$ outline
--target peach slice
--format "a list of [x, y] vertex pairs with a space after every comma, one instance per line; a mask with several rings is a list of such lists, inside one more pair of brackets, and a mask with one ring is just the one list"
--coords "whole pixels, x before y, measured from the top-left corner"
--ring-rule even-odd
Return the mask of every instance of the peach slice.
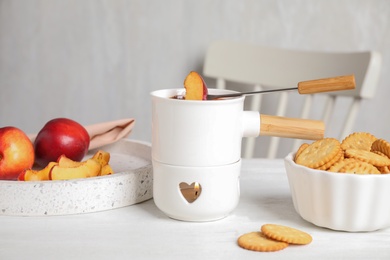
[[110, 165], [109, 164], [105, 164], [107, 165], [103, 166], [100, 172], [100, 174], [101, 176], [110, 175], [114, 173], [114, 172]]
[[19, 181], [42, 181], [49, 180], [49, 176], [50, 172], [53, 167], [58, 165], [58, 163], [56, 162], [50, 162], [46, 167], [40, 170], [27, 169], [20, 174], [18, 178]]
[[193, 71], [191, 71], [187, 76], [185, 79], [184, 84], [185, 90], [186, 88], [185, 100], [206, 100], [207, 98], [208, 90], [206, 85], [203, 79], [197, 72]]
[[101, 165], [103, 167], [109, 163], [110, 157], [110, 153], [106, 152], [102, 150], [98, 150], [92, 157], [92, 159], [94, 159], [98, 161]]
[[110, 165], [109, 166], [110, 157], [110, 153], [106, 152], [102, 150], [98, 150], [91, 158], [99, 162], [101, 166], [102, 167], [99, 175], [102, 176], [112, 174], [114, 173]]
[[80, 166], [83, 162], [75, 161], [69, 158], [65, 155], [64, 154], [60, 156], [57, 161], [59, 167], [67, 168], [68, 167], [76, 167]]
[[94, 177], [99, 175], [100, 174], [101, 166], [99, 162], [98, 162], [94, 159], [88, 159], [88, 160], [81, 162], [80, 166], [72, 167], [61, 167], [58, 165], [56, 165], [50, 169], [49, 178], [52, 180], [66, 180], [82, 178]]

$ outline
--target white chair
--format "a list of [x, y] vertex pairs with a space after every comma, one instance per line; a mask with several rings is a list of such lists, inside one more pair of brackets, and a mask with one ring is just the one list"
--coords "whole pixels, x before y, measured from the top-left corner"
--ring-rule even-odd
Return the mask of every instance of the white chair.
[[[343, 102], [343, 110], [348, 111], [339, 135], [334, 137], [341, 139], [351, 132], [362, 99], [368, 99], [374, 97], [381, 66], [381, 55], [373, 51], [349, 52], [321, 52], [290, 50], [243, 43], [224, 41], [216, 41], [209, 46], [204, 62], [203, 75], [216, 80], [216, 88], [226, 88], [227, 82], [247, 84], [253, 87], [250, 91], [255, 90], [296, 87], [298, 82], [315, 79], [354, 74], [356, 82], [356, 89], [351, 91], [340, 91], [314, 95], [326, 96], [321, 118], [312, 118], [311, 111], [318, 109], [317, 103], [313, 107], [313, 95], [298, 96], [304, 100], [300, 113], [296, 117], [323, 120], [327, 129], [331, 127], [328, 123], [333, 114], [337, 98], [352, 98], [348, 109], [344, 107], [348, 102]], [[289, 113], [288, 100], [293, 96], [288, 92], [280, 92], [275, 115], [284, 116]], [[255, 145], [255, 138], [245, 138], [243, 150], [243, 158], [249, 158], [253, 157]], [[267, 158], [276, 158], [280, 139], [276, 137], [270, 137]], [[250, 110], [260, 110], [263, 95], [251, 96]], [[296, 140], [291, 149], [295, 150], [300, 144], [301, 140]]]

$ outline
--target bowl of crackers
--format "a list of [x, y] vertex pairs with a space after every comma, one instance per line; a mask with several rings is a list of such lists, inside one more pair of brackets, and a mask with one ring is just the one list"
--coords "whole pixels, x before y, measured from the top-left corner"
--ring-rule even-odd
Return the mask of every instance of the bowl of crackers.
[[390, 196], [390, 142], [365, 132], [357, 132], [351, 134], [341, 141], [334, 138], [326, 138], [312, 142], [302, 144], [297, 151], [289, 154], [284, 161], [294, 207], [298, 214], [305, 220], [318, 226], [341, 231], [356, 232], [373, 231], [390, 227], [390, 204], [388, 200]]

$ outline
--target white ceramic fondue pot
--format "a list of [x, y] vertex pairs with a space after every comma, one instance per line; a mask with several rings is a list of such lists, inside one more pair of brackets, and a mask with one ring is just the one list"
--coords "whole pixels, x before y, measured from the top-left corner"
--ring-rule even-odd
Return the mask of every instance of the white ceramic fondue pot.
[[[243, 137], [252, 137], [262, 135], [267, 135], [306, 139], [319, 139], [323, 137], [324, 125], [322, 121], [302, 119], [293, 119], [266, 115], [262, 115], [257, 111], [244, 111], [244, 97], [204, 101], [181, 100], [171, 98], [178, 93], [179, 89], [166, 89], [152, 92], [152, 158], [162, 163], [180, 166], [192, 166], [196, 167], [225, 165], [236, 162], [241, 158], [241, 142]], [[232, 93], [232, 91], [216, 89], [209, 89], [210, 93], [215, 94]]]
[[[261, 135], [265, 135], [304, 139], [318, 139], [323, 138], [325, 126], [322, 121], [281, 117], [261, 114], [257, 111], [244, 111], [244, 96], [214, 100], [182, 100], [173, 98], [184, 89], [164, 89], [151, 92], [152, 104], [152, 157], [154, 178], [153, 183], [153, 195], [156, 206], [168, 216], [176, 219], [188, 221], [211, 221], [225, 217], [236, 207], [240, 197], [239, 181], [241, 161], [241, 142], [243, 137], [253, 137]], [[307, 93], [322, 92], [336, 89], [343, 90], [343, 84], [329, 87], [330, 82], [326, 80], [325, 84], [303, 84], [303, 86], [318, 86], [318, 88], [309, 87]], [[217, 89], [209, 89], [209, 94], [216, 95], [235, 93], [232, 91]]]

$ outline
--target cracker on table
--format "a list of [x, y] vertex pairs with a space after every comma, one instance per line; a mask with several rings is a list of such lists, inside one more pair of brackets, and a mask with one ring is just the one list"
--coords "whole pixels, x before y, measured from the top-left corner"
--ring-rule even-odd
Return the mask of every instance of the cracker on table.
[[285, 248], [289, 245], [288, 243], [274, 240], [267, 237], [261, 232], [257, 231], [258, 232], [252, 232], [244, 234], [239, 237], [237, 241], [238, 245], [243, 248], [246, 249], [254, 251], [267, 252], [279, 251]]
[[354, 158], [362, 161], [367, 162], [375, 166], [385, 166], [390, 165], [390, 160], [389, 158], [370, 151], [365, 150], [353, 149], [346, 149], [345, 152], [345, 156], [349, 158]]
[[346, 173], [363, 174], [379, 174], [381, 173], [376, 167], [369, 163], [363, 161], [357, 160], [354, 162], [350, 162], [340, 169], [340, 172]]
[[341, 144], [337, 139], [333, 138], [325, 138], [316, 141], [312, 143], [306, 148], [305, 148], [297, 158], [295, 163], [314, 169], [324, 165], [333, 159], [337, 155], [339, 154], [341, 148]]
[[285, 242], [291, 244], [295, 244], [304, 245], [308, 244], [312, 242], [312, 238], [311, 235], [305, 232], [291, 227], [274, 224], [266, 224], [261, 227], [261, 232], [268, 237], [275, 240]]
[[375, 136], [369, 133], [365, 132], [356, 132], [351, 134], [342, 140], [341, 145], [342, 150], [353, 149], [365, 150], [370, 151], [372, 143], [377, 139]]

